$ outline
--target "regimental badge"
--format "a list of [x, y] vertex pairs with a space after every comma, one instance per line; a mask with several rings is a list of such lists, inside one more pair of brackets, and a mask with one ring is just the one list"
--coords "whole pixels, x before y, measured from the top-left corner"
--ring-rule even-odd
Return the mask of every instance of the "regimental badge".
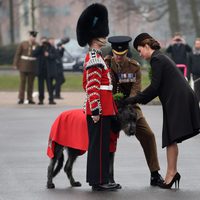
[[90, 52], [91, 58], [96, 58], [97, 56], [96, 52], [94, 51], [92, 51]]
[[119, 83], [123, 83], [136, 82], [136, 74], [134, 73], [118, 73]]

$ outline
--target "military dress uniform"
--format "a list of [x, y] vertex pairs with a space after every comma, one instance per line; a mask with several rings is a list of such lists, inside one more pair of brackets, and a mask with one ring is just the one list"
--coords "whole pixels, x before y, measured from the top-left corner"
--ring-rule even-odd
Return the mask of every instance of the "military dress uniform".
[[[122, 66], [116, 63], [115, 63], [114, 59], [110, 56], [105, 57], [105, 61], [110, 63], [112, 79], [113, 89], [113, 94], [114, 94], [118, 92], [124, 93], [125, 97], [134, 96], [141, 90], [141, 73], [139, 64], [134, 60], [129, 58], [126, 58], [126, 59]], [[156, 171], [160, 169], [157, 156], [155, 137], [144, 116], [139, 106], [140, 105], [135, 105], [135, 107], [137, 114], [136, 131], [135, 135], [136, 137], [140, 142], [144, 151], [146, 160], [148, 165], [151, 172]]]
[[86, 55], [84, 64], [83, 81], [83, 87], [86, 92], [87, 97], [86, 106], [86, 114], [89, 139], [89, 143], [87, 159], [87, 169], [86, 180], [94, 191], [107, 191], [120, 189], [119, 184], [109, 183], [109, 149], [111, 125], [111, 120], [115, 114], [115, 108], [112, 93], [111, 77], [110, 76], [109, 69], [103, 60], [100, 48], [105, 45], [105, 40], [109, 33], [108, 18], [108, 10], [103, 4], [95, 3], [88, 6], [81, 14], [78, 20], [76, 30], [78, 44], [82, 47], [89, 45], [89, 51]]
[[[108, 183], [109, 177], [109, 147], [111, 124], [111, 116], [116, 115], [116, 110], [112, 94], [112, 90], [111, 79], [109, 69], [105, 63], [103, 59], [99, 50], [91, 49], [86, 56], [85, 60], [83, 78], [83, 86], [87, 94], [86, 110], [88, 126], [89, 136], [88, 160], [87, 171], [87, 181], [91, 185]], [[94, 123], [91, 117], [95, 115], [100, 115], [100, 119], [98, 123]]]
[[[130, 96], [134, 96], [141, 91], [141, 72], [139, 63], [133, 59], [127, 58], [126, 54], [128, 51], [128, 44], [131, 38], [127, 36], [114, 36], [107, 39], [112, 45], [112, 51], [117, 55], [125, 55], [123, 62], [116, 62], [113, 56], [109, 55], [105, 57], [105, 62], [109, 65], [111, 69], [111, 73], [113, 88], [113, 94], [119, 93], [123, 93], [125, 98]], [[138, 104], [134, 105], [137, 115], [136, 127], [136, 131], [135, 136], [139, 141], [143, 149], [145, 156], [151, 175], [156, 172], [156, 180], [151, 176], [151, 180], [150, 185], [157, 185], [157, 180], [159, 181], [161, 177], [157, 173], [158, 170], [160, 170], [157, 154], [157, 150], [155, 138], [154, 134], [148, 124]]]
[[28, 41], [23, 41], [19, 46], [17, 49], [14, 59], [14, 61], [13, 65], [16, 66], [20, 73], [20, 78], [19, 97], [19, 103], [23, 103], [25, 98], [25, 88], [27, 83], [27, 98], [29, 102], [29, 103], [33, 103], [32, 96], [34, 84], [35, 74], [36, 76], [37, 65], [36, 58], [32, 56], [32, 53], [38, 44], [35, 42], [31, 43]]

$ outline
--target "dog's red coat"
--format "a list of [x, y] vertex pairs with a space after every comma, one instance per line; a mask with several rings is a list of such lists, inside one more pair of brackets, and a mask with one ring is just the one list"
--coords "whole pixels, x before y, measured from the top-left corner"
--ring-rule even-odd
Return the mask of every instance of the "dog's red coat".
[[[55, 157], [54, 156], [54, 150], [55, 142], [59, 144], [64, 146], [69, 147], [76, 149], [81, 150], [81, 154], [83, 154], [87, 151], [88, 147], [88, 132], [87, 125], [86, 116], [84, 113], [83, 109], [75, 109], [73, 110], [68, 110], [63, 112], [57, 117], [52, 126], [50, 132], [48, 146], [47, 151], [47, 155], [51, 158]], [[111, 132], [110, 143], [110, 152], [115, 152], [117, 143], [118, 134], [112, 133]]]

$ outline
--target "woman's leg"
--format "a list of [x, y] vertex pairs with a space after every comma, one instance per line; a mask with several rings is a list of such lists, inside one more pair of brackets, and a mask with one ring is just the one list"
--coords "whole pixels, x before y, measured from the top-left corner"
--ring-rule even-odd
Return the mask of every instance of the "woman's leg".
[[169, 146], [168, 145], [166, 149], [167, 159], [167, 171], [165, 179], [165, 183], [167, 184], [170, 183], [173, 178], [177, 172], [177, 167], [178, 151], [178, 145], [175, 143], [173, 144]]

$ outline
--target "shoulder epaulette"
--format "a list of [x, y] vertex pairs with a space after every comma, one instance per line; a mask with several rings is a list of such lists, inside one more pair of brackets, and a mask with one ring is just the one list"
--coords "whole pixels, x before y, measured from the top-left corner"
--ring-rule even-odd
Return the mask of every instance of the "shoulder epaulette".
[[88, 61], [85, 62], [85, 65], [86, 69], [96, 66], [98, 66], [106, 69], [107, 67], [102, 57], [95, 51], [90, 51], [89, 53], [89, 57]]
[[129, 59], [129, 61], [130, 63], [139, 67], [140, 67], [139, 61], [138, 63], [137, 61], [133, 59]]

